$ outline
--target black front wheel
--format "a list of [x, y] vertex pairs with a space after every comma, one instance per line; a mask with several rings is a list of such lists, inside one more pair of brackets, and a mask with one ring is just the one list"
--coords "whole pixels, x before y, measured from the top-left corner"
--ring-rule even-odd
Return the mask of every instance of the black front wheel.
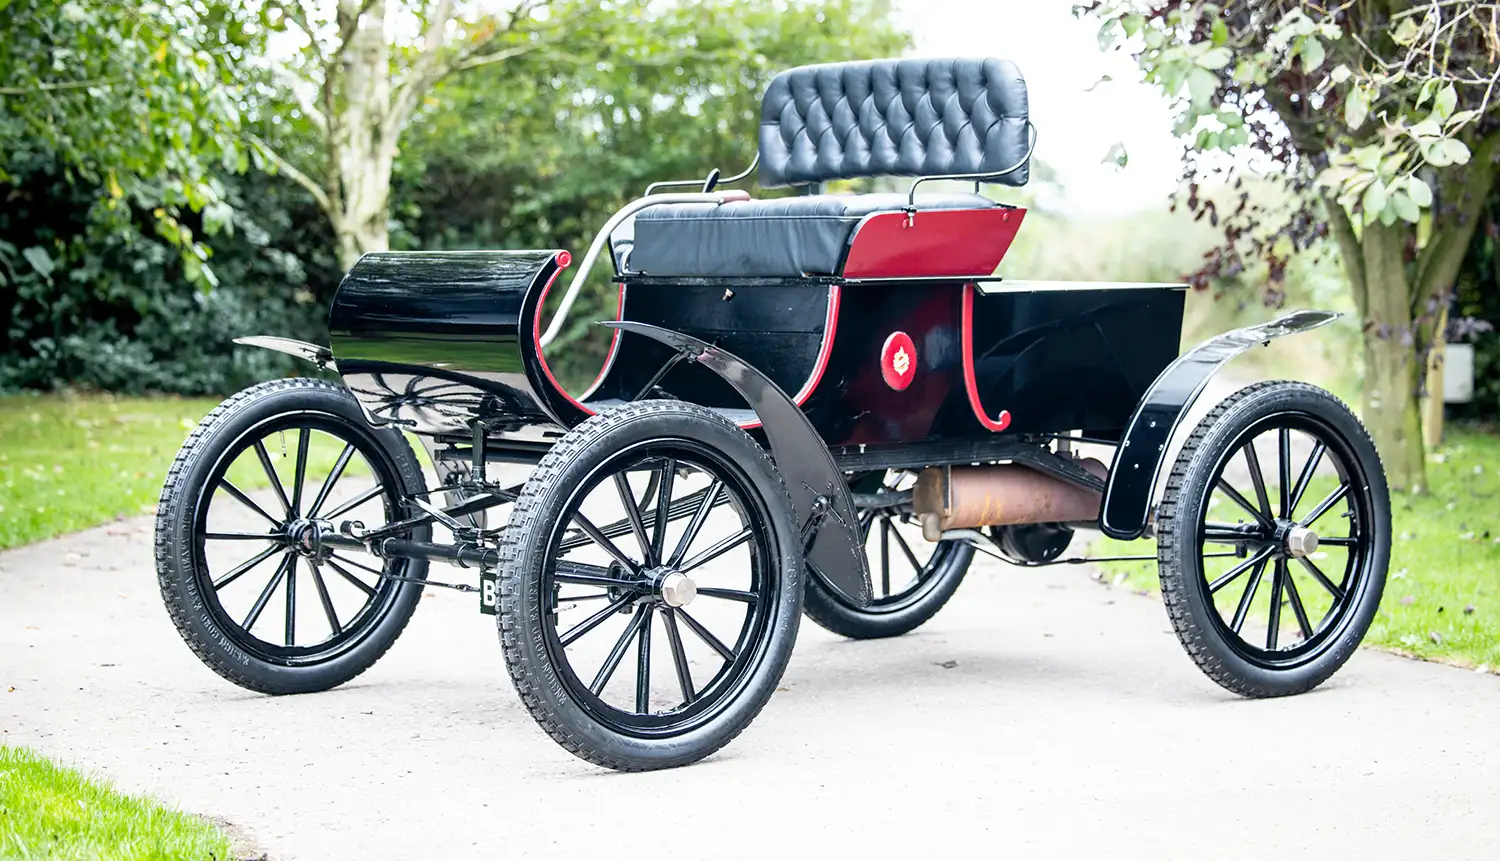
[[1158, 556], [1163, 594], [1172, 624], [1189, 655], [1212, 680], [1235, 693], [1254, 698], [1304, 693], [1322, 683], [1344, 664], [1361, 641], [1379, 607], [1389, 559], [1392, 517], [1384, 474], [1375, 447], [1357, 419], [1335, 396], [1301, 383], [1272, 382], [1244, 388], [1208, 413], [1186, 441], [1167, 484], [1159, 515]]
[[[340, 385], [296, 378], [256, 385], [226, 400], [192, 432], [170, 468], [158, 507], [155, 546], [159, 583], [168, 612], [182, 637], [207, 666], [237, 685], [263, 693], [280, 694], [327, 690], [356, 677], [382, 656], [405, 627], [420, 597], [426, 562], [382, 559], [320, 545], [312, 536], [351, 520], [373, 529], [403, 517], [405, 497], [425, 490], [419, 463], [401, 434], [369, 426], [352, 395]], [[429, 527], [405, 532], [410, 539], [429, 540]]]
[[742, 731], [767, 702], [783, 673], [795, 641], [802, 600], [803, 557], [785, 486], [761, 447], [727, 419], [704, 407], [673, 401], [646, 401], [609, 410], [575, 427], [544, 456], [519, 496], [499, 548], [501, 591], [498, 626], [506, 664], [521, 699], [541, 727], [568, 751], [590, 762], [617, 770], [636, 771], [689, 764], [713, 753]]

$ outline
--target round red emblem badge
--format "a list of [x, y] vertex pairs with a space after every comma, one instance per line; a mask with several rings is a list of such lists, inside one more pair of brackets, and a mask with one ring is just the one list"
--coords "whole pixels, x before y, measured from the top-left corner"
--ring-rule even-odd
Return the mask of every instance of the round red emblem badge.
[[888, 335], [881, 352], [881, 371], [883, 379], [890, 388], [897, 391], [905, 390], [913, 381], [917, 368], [917, 352], [911, 337], [901, 330]]

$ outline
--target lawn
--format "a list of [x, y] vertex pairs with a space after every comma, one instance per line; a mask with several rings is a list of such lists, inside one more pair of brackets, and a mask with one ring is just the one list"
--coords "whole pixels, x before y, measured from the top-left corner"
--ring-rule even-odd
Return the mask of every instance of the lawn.
[[[1429, 458], [1428, 477], [1432, 492], [1427, 496], [1393, 495], [1393, 535], [1392, 562], [1381, 609], [1365, 643], [1422, 658], [1500, 671], [1500, 506], [1500, 437], [1469, 428], [1450, 427], [1446, 444]], [[1101, 563], [1106, 583], [1155, 594], [1159, 592], [1155, 562]], [[1143, 554], [1153, 552], [1151, 542], [1124, 543], [1101, 538], [1090, 547], [1090, 555]]]
[[218, 401], [210, 399], [142, 398], [100, 396], [20, 395], [0, 398], [0, 550], [106, 522], [116, 517], [151, 513], [160, 493], [167, 467], [190, 430]]
[[[169, 465], [190, 432], [218, 403], [217, 399], [149, 398], [100, 395], [31, 395], [0, 396], [0, 550], [104, 523], [115, 518], [153, 514]], [[342, 443], [318, 433], [311, 438], [308, 473], [312, 481], [321, 481], [337, 459]], [[290, 487], [296, 448], [295, 433], [267, 436], [267, 450], [284, 485]], [[253, 457], [239, 457], [227, 475], [245, 490], [268, 486], [266, 475]], [[368, 473], [362, 459], [355, 457], [343, 474], [351, 476]]]
[[232, 850], [229, 838], [203, 819], [164, 807], [148, 799], [120, 794], [106, 784], [55, 765], [25, 749], [0, 745], [0, 858], [101, 859], [230, 859]]

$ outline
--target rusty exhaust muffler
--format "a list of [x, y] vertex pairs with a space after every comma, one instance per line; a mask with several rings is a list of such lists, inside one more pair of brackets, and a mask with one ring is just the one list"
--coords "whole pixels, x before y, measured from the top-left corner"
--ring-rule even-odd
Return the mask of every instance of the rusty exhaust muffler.
[[[913, 510], [922, 524], [924, 536], [928, 541], [938, 541], [944, 530], [1031, 523], [1090, 521], [1098, 518], [1103, 494], [1064, 481], [1019, 464], [926, 468], [920, 474], [913, 492]], [[1090, 458], [1076, 461], [1080, 467], [1102, 479], [1108, 474], [1103, 462]]]

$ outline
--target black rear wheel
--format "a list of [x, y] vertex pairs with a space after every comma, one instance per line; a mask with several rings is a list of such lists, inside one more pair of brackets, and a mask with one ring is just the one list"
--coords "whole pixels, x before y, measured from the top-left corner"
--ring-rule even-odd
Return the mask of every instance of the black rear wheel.
[[1192, 659], [1217, 683], [1244, 696], [1267, 697], [1301, 693], [1322, 683], [1346, 662], [1367, 631], [1383, 592], [1390, 545], [1390, 507], [1383, 471], [1375, 448], [1358, 420], [1333, 395], [1306, 384], [1278, 382], [1258, 384], [1236, 393], [1204, 418], [1184, 445], [1165, 491], [1159, 517], [1158, 555], [1163, 594], [1173, 626]]
[[[322, 546], [312, 537], [321, 529], [354, 519], [373, 529], [401, 517], [404, 496], [423, 490], [420, 468], [406, 441], [397, 433], [368, 426], [350, 392], [337, 385], [313, 380], [281, 380], [252, 387], [223, 402], [188, 438], [169, 471], [158, 508], [156, 550], [159, 582], [170, 616], [186, 642], [209, 668], [244, 688], [274, 694], [321, 691], [351, 680], [381, 657], [404, 628], [420, 597], [421, 583], [390, 580], [388, 574], [420, 581], [427, 571], [424, 561], [384, 560]], [[408, 532], [408, 537], [427, 540], [429, 529]]]
[[915, 475], [907, 471], [888, 471], [856, 476], [852, 483], [870, 570], [874, 600], [869, 607], [856, 607], [818, 581], [816, 576], [809, 576], [804, 610], [809, 618], [831, 632], [853, 639], [871, 639], [897, 636], [913, 630], [932, 618], [957, 591], [974, 557], [974, 548], [959, 541], [927, 542], [902, 496], [915, 482]]
[[766, 703], [783, 673], [794, 642], [801, 603], [803, 559], [785, 487], [763, 451], [748, 435], [710, 409], [675, 401], [647, 401], [610, 410], [575, 427], [545, 456], [520, 494], [500, 545], [501, 597], [498, 621], [507, 667], [524, 703], [544, 730], [569, 751], [598, 765], [621, 770], [643, 770], [687, 764], [713, 753], [742, 731]]

